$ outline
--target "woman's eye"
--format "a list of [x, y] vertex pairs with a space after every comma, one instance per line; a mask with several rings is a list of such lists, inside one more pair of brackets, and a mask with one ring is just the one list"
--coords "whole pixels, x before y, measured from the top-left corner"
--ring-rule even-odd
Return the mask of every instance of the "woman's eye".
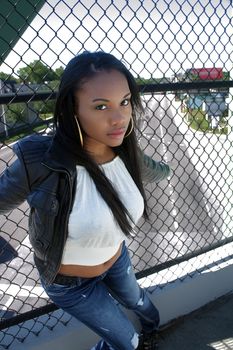
[[124, 99], [121, 104], [123, 106], [128, 106], [130, 102], [130, 99]]
[[99, 105], [95, 107], [97, 110], [104, 110], [108, 107], [106, 105], [102, 104], [103, 105]]

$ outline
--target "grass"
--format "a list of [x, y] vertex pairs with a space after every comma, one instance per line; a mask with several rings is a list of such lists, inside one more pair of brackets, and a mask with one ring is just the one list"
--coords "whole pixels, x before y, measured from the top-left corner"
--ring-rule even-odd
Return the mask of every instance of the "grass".
[[228, 133], [228, 128], [225, 122], [220, 122], [222, 126], [221, 128], [212, 129], [210, 124], [206, 118], [206, 113], [201, 110], [195, 109], [192, 110], [186, 110], [186, 115], [185, 113], [186, 120], [191, 128], [197, 131], [200, 131], [205, 133], [209, 132], [210, 133], [227, 135]]
[[4, 143], [6, 145], [14, 142], [19, 140], [20, 139], [24, 137], [33, 134], [31, 133], [36, 133], [41, 131], [45, 129], [46, 129], [46, 125], [41, 125], [39, 126], [38, 126], [28, 130], [28, 129], [19, 133], [16, 135], [11, 136], [7, 138], [0, 139], [0, 142]]
[[193, 110], [190, 112], [189, 110], [187, 113], [187, 119], [189, 123], [190, 126], [195, 130], [199, 130], [205, 132], [209, 130], [210, 128], [208, 121], [205, 118], [205, 113], [199, 110]]

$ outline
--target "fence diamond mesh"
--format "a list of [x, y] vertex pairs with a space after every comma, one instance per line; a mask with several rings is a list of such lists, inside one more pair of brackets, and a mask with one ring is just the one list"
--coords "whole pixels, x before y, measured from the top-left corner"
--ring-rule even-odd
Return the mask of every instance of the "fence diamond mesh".
[[[3, 0], [0, 9], [0, 53], [1, 57], [0, 80], [0, 172], [16, 159], [11, 149], [14, 142], [31, 133], [53, 134], [53, 110], [59, 79], [67, 62], [75, 55], [85, 50], [93, 51], [104, 50], [123, 60], [138, 81], [146, 113], [138, 118], [138, 140], [142, 149], [155, 159], [169, 163], [173, 171], [169, 179], [158, 184], [145, 185], [150, 211], [150, 218], [139, 222], [133, 239], [129, 246], [134, 266], [138, 277], [151, 276], [155, 271], [165, 283], [178, 276], [169, 274], [169, 267], [232, 241], [233, 188], [232, 111], [232, 1], [185, 0], [181, 2], [177, 0], [128, 0], [43, 0]], [[28, 204], [25, 203], [5, 216], [0, 216], [0, 323], [2, 331], [0, 337], [1, 346], [6, 349], [11, 348], [15, 338], [22, 343], [29, 333], [38, 334], [45, 327], [52, 329], [59, 323], [66, 325], [70, 318], [66, 315], [49, 314], [50, 318], [32, 318], [55, 309], [41, 288], [33, 261], [31, 246], [27, 234]], [[152, 278], [149, 283], [156, 288], [163, 287]], [[30, 327], [24, 323], [31, 318]]]

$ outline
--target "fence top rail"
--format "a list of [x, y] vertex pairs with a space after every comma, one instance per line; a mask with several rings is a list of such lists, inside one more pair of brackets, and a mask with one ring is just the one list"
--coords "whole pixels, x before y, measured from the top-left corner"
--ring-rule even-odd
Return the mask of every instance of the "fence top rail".
[[[146, 84], [139, 84], [139, 89], [141, 93], [146, 93], [161, 92], [161, 93], [165, 92], [188, 91], [193, 90], [200, 91], [204, 89], [209, 89], [208, 90], [220, 88], [229, 88], [233, 87], [233, 80], [229, 81], [216, 81], [194, 82], [184, 82], [168, 83]], [[15, 103], [37, 101], [47, 100], [51, 100], [56, 99], [57, 91], [45, 92], [38, 92], [34, 92], [26, 93], [9, 93], [0, 95], [0, 105], [3, 104]]]

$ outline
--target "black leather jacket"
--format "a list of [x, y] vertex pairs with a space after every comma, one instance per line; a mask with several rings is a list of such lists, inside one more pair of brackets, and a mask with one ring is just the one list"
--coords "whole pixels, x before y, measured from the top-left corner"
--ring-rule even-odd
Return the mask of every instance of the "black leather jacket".
[[[9, 167], [3, 173], [0, 178], [0, 214], [4, 214], [17, 207], [24, 201], [27, 200], [30, 207], [29, 222], [29, 236], [31, 244], [34, 250], [34, 257], [37, 268], [45, 284], [52, 284], [60, 266], [64, 246], [68, 233], [68, 221], [74, 199], [76, 176], [76, 162], [72, 155], [65, 152], [59, 144], [55, 144], [53, 137], [49, 136], [39, 136], [35, 135], [24, 138], [14, 145], [13, 149], [17, 156], [17, 160]], [[156, 162], [142, 153], [141, 162], [143, 180], [150, 182], [155, 181], [157, 182], [169, 176], [170, 172], [169, 166], [160, 162]]]

